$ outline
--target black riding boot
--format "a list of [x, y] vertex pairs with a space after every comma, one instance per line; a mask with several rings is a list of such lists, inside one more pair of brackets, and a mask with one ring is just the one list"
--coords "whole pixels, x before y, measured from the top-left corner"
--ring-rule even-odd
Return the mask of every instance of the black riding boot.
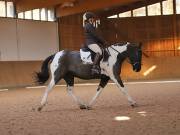
[[99, 64], [101, 56], [99, 53], [96, 53], [94, 60], [92, 69], [90, 70], [92, 70], [92, 74], [100, 74], [100, 69]]

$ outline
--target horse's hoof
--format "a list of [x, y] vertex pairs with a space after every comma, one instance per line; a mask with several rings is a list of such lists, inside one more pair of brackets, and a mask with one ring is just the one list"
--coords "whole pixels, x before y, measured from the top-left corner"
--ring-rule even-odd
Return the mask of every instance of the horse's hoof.
[[88, 110], [92, 110], [92, 107], [88, 106], [87, 107], [86, 109]]
[[87, 106], [85, 105], [80, 105], [80, 107], [79, 105], [80, 109], [87, 109]]
[[136, 103], [132, 103], [134, 104], [131, 104], [132, 109], [133, 108], [138, 107], [138, 104]]
[[42, 109], [42, 107], [38, 107], [38, 108], [39, 113]]

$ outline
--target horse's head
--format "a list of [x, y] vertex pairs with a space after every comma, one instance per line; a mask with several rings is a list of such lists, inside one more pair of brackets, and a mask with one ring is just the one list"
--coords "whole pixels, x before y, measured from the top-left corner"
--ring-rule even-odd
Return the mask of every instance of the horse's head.
[[120, 60], [127, 58], [128, 56], [128, 58], [130, 62], [129, 62], [132, 66], [134, 71], [137, 72], [139, 72], [141, 69], [141, 67], [142, 54], [141, 45], [142, 47], [141, 43], [131, 43], [127, 42], [125, 43], [121, 42], [123, 43], [117, 43], [110, 46], [109, 49], [112, 48], [110, 49], [114, 51], [112, 52], [117, 52], [119, 57], [120, 58], [122, 59]]
[[141, 70], [141, 66], [142, 54], [142, 50], [141, 48], [142, 44], [140, 43], [129, 43], [127, 46], [127, 54], [131, 64], [133, 68], [133, 71], [138, 72]]

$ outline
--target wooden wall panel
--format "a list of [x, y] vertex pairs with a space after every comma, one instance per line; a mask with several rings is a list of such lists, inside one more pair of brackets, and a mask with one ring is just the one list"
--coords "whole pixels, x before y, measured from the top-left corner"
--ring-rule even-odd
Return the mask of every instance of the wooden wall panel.
[[[142, 42], [143, 44], [143, 48], [146, 53], [151, 56], [179, 56], [179, 52], [178, 48], [180, 45], [179, 38], [180, 40], [180, 15], [168, 15], [166, 16], [162, 16], [140, 17], [125, 18], [111, 19], [103, 19], [102, 18], [100, 27], [99, 27], [102, 32], [103, 37], [110, 43], [121, 42], [121, 41]], [[76, 15], [74, 16], [70, 16], [61, 18], [59, 22], [60, 39], [61, 43], [60, 48], [64, 49], [79, 50], [79, 49], [84, 42], [82, 23], [82, 15]]]
[[19, 61], [7, 62], [7, 61], [5, 62], [0, 62], [0, 71], [1, 69], [0, 76], [0, 88], [13, 87], [29, 86], [34, 84], [33, 75], [34, 72], [40, 70], [40, 67], [42, 62], [38, 61]]
[[[109, 42], [116, 42], [116, 30], [114, 26], [111, 26], [116, 24], [107, 23], [102, 21], [101, 24], [100, 28], [102, 31], [102, 37], [104, 37], [104, 39], [108, 39]], [[112, 36], [109, 36], [110, 35]]]
[[61, 17], [63, 18], [59, 19], [59, 28], [60, 44], [60, 49], [78, 50], [79, 50], [82, 45], [84, 42], [83, 31], [82, 20], [82, 16], [81, 14], [79, 15], [65, 17]]
[[[159, 80], [166, 79], [178, 79], [180, 76], [180, 71], [177, 67], [180, 63], [179, 56], [175, 56], [173, 57], [168, 57], [164, 58], [160, 57], [153, 57], [145, 58], [145, 56], [142, 60], [143, 65], [142, 68], [141, 72], [137, 73], [133, 71], [131, 65], [129, 63], [125, 63], [123, 66], [122, 71], [122, 78], [128, 81], [132, 80], [136, 80], [133, 78], [136, 78], [138, 80], [156, 80], [161, 79]], [[144, 76], [144, 72], [145, 72], [153, 66], [156, 66], [156, 68], [150, 73], [146, 76]]]
[[177, 35], [180, 39], [180, 15], [176, 15], [176, 23], [177, 27], [176, 32], [177, 30]]
[[167, 16], [161, 16], [141, 17], [126, 18], [108, 19], [104, 19], [101, 28], [102, 32], [103, 30], [104, 36], [110, 42], [114, 42], [112, 41], [118, 42], [125, 41], [138, 42], [142, 42], [143, 44], [143, 48], [146, 53], [151, 56], [179, 56], [179, 50], [177, 50], [178, 46], [180, 46], [179, 42], [180, 34], [180, 15], [172, 16], [174, 15], [169, 15]]
[[177, 27], [176, 28], [177, 34], [174, 36], [176, 36], [175, 40], [176, 38], [175, 43], [176, 55], [180, 56], [180, 15], [178, 15], [176, 16], [177, 20], [176, 18], [176, 23]]

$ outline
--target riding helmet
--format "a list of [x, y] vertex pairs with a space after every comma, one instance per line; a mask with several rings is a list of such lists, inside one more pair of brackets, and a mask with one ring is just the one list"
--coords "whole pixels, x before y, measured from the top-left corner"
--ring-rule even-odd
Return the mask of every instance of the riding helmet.
[[91, 18], [95, 18], [96, 16], [94, 13], [90, 12], [86, 12], [86, 14], [85, 12], [83, 16], [84, 20], [89, 20]]

